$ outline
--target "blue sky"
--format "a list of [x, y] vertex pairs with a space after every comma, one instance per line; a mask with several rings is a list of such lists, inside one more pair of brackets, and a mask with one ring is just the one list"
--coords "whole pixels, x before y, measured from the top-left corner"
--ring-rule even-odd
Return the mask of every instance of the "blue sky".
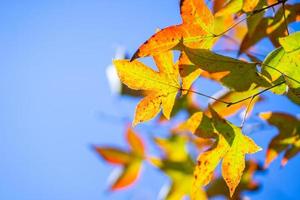
[[[129, 98], [121, 98], [111, 95], [105, 72], [106, 68], [111, 62], [117, 46], [122, 45], [131, 53], [158, 28], [180, 22], [179, 9], [177, 1], [171, 0], [158, 1], [148, 0], [135, 1], [113, 0], [108, 1], [102, 0], [69, 0], [33, 1], [1, 0], [0, 5], [0, 90], [1, 94], [0, 107], [0, 151], [1, 155], [0, 174], [0, 199], [32, 200], [105, 199], [155, 199], [160, 188], [167, 180], [149, 166], [143, 167], [146, 174], [135, 187], [112, 195], [105, 191], [108, 187], [107, 178], [113, 167], [104, 164], [91, 149], [91, 144], [112, 144], [124, 147], [124, 124], [120, 121], [105, 119], [101, 114], [106, 113], [117, 117], [132, 116], [135, 105], [137, 101]], [[263, 190], [253, 195], [253, 199], [297, 199], [300, 189], [298, 168], [300, 160], [297, 156], [284, 169], [280, 169], [278, 161], [274, 162], [267, 174], [257, 178], [263, 182]], [[299, 114], [300, 108], [280, 97], [269, 100], [268, 106], [257, 106], [256, 112], [271, 109], [285, 111]], [[274, 136], [274, 130], [253, 134], [258, 144], [266, 146], [266, 139]], [[262, 159], [265, 152], [261, 152], [255, 158]], [[142, 135], [147, 138], [147, 134], [141, 131]]]

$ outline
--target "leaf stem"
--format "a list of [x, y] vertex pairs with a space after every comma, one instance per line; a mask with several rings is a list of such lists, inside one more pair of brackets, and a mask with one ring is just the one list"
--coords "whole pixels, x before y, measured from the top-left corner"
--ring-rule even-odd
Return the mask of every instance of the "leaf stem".
[[231, 102], [227, 102], [216, 98], [205, 94], [203, 93], [198, 92], [193, 90], [181, 88], [180, 90], [183, 91], [185, 91], [197, 94], [204, 97], [215, 100], [215, 101], [223, 103], [229, 105], [230, 103]]

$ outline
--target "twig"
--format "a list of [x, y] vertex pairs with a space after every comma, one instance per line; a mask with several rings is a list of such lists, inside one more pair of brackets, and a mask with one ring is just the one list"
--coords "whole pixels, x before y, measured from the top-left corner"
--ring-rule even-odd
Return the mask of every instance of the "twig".
[[255, 97], [263, 93], [276, 87], [280, 85], [281, 85], [287, 81], [283, 81], [281, 82], [276, 84], [257, 93], [253, 95], [237, 101], [229, 103], [227, 106], [228, 107], [232, 106], [233, 105], [244, 101]]
[[246, 108], [245, 113], [243, 117], [241, 125], [241, 129], [242, 129], [246, 120], [246, 118], [247, 116], [252, 102], [256, 96], [252, 95], [251, 99]]
[[188, 89], [184, 89], [182, 88], [179, 90], [184, 91], [185, 91], [197, 94], [204, 97], [215, 100], [215, 101], [223, 103], [229, 105], [230, 103], [231, 102], [227, 102], [216, 98], [205, 94], [203, 93], [198, 92], [193, 90]]
[[[248, 99], [252, 99], [261, 94], [278, 86], [281, 85], [287, 81], [283, 81], [281, 82], [276, 84], [259, 92], [258, 92], [253, 95], [239, 100], [234, 102], [229, 102], [221, 100], [211, 96], [207, 95], [203, 93], [198, 92], [193, 90], [185, 89], [182, 88], [179, 90], [184, 91], [191, 92], [197, 94], [201, 96], [215, 100], [215, 101], [223, 103], [227, 105], [227, 107], [229, 107], [235, 104], [248, 100]], [[249, 101], [251, 102], [253, 100]]]

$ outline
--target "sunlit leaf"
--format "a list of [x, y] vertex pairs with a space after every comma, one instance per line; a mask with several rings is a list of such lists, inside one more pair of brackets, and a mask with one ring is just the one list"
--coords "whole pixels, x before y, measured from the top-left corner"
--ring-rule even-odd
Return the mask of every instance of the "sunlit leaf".
[[136, 108], [135, 117], [134, 116], [133, 126], [141, 122], [147, 121], [155, 117], [159, 112], [162, 108], [164, 116], [169, 120], [171, 113], [176, 97], [177, 93], [180, 88], [179, 76], [178, 71], [178, 66], [173, 63], [173, 56], [171, 52], [167, 52], [154, 56], [154, 59], [159, 70], [159, 72], [153, 70], [142, 63], [136, 60], [131, 62], [128, 60], [115, 60], [114, 63], [121, 81], [129, 87], [136, 90], [146, 90], [150, 91], [148, 95], [140, 101]]
[[[195, 49], [189, 48], [185, 46], [181, 42], [176, 48], [184, 51], [188, 57], [190, 61], [200, 68], [212, 74], [214, 73], [227, 72], [220, 80], [224, 85], [236, 91], [245, 91], [256, 85], [261, 86], [266, 86], [264, 87], [270, 86], [266, 79], [261, 76], [257, 71], [255, 63], [250, 63], [214, 53], [208, 50], [204, 49]], [[248, 76], [245, 79], [245, 74]]]
[[245, 166], [245, 155], [255, 153], [261, 150], [261, 148], [255, 144], [255, 142], [247, 136], [243, 135], [241, 129], [232, 124], [219, 116], [216, 112], [211, 109], [213, 123], [215, 130], [218, 135], [217, 141], [215, 146], [211, 149], [199, 155], [195, 171], [194, 172], [194, 177], [195, 177], [192, 191], [192, 195], [197, 192], [200, 187], [208, 184], [211, 180], [214, 170], [222, 159], [222, 175], [228, 187], [230, 192], [231, 197], [234, 193], [235, 189], [239, 183], [241, 179]]
[[279, 41], [282, 47], [276, 49], [270, 53], [264, 61], [262, 67], [262, 73], [266, 74], [274, 83], [278, 82], [284, 78], [286, 82], [286, 87], [282, 87], [281, 91], [273, 91], [280, 94], [285, 92], [288, 86], [289, 91], [288, 96], [292, 96], [291, 100], [298, 104], [300, 100], [299, 95], [300, 97], [300, 67], [299, 69], [300, 63], [300, 32], [296, 32], [284, 38], [280, 38]]

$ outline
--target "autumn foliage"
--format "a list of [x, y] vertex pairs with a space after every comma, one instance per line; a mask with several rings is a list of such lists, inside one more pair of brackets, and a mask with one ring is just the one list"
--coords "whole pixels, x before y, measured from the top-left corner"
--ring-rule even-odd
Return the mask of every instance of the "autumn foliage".
[[[260, 184], [255, 181], [253, 177], [256, 172], [263, 171], [263, 167], [256, 161], [246, 159], [246, 154], [254, 154], [261, 150], [260, 146], [244, 133], [244, 125], [247, 119], [256, 103], [265, 101], [262, 95], [266, 92], [271, 92], [275, 95], [284, 95], [295, 104], [300, 104], [300, 40], [300, 32], [290, 32], [288, 28], [289, 24], [300, 19], [300, 4], [289, 4], [284, 0], [273, 1], [257, 0], [213, 0], [207, 5], [204, 0], [180, 0], [180, 6], [181, 24], [169, 26], [157, 31], [139, 47], [130, 60], [114, 60], [113, 64], [122, 83], [133, 90], [137, 90], [143, 97], [136, 107], [132, 123], [133, 127], [153, 119], [155, 124], [169, 123], [173, 126], [165, 138], [153, 136], [154, 145], [161, 149], [163, 155], [157, 156], [151, 156], [145, 149], [144, 142], [131, 126], [126, 129], [126, 139], [129, 146], [128, 150], [101, 146], [94, 147], [100, 156], [109, 163], [122, 166], [122, 172], [112, 185], [110, 190], [116, 190], [129, 186], [139, 177], [143, 162], [149, 162], [168, 176], [171, 181], [170, 188], [164, 199], [181, 199], [187, 195], [192, 199], [208, 199], [214, 196], [222, 195], [227, 198], [241, 199], [244, 191], [252, 191], [258, 189]], [[259, 117], [269, 125], [277, 127], [278, 133], [269, 143], [265, 160], [265, 169], [281, 153], [285, 154], [281, 165], [287, 164], [288, 160], [297, 155], [300, 149], [300, 121], [294, 116], [288, 114], [269, 111], [265, 113], [260, 113]], [[226, 92], [218, 96], [212, 96], [196, 91], [193, 83], [199, 79], [208, 79], [226, 88]], [[274, 50], [262, 59], [253, 51], [262, 39], [269, 39], [274, 46]], [[226, 50], [225, 46], [236, 46], [236, 58], [214, 52], [215, 47], [222, 47]], [[195, 94], [212, 100], [207, 107], [200, 107], [195, 100]], [[183, 110], [190, 116], [178, 124], [171, 122]], [[157, 69], [146, 65], [138, 58], [152, 57]], [[240, 124], [235, 124], [231, 122], [229, 117], [236, 115], [244, 110]], [[185, 146], [191, 145], [197, 150], [197, 159]], [[216, 168], [220, 163], [222, 177], [216, 175]], [[202, 85], [198, 88], [207, 86]]]

